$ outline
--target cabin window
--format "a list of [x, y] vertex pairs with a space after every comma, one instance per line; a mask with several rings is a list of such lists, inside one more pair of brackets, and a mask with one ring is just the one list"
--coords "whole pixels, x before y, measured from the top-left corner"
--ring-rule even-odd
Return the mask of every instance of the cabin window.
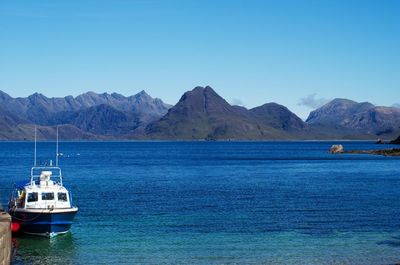
[[42, 200], [54, 200], [54, 193], [52, 192], [44, 192], [46, 193], [42, 193]]
[[38, 193], [36, 192], [31, 192], [33, 193], [28, 193], [27, 200], [27, 202], [34, 202], [38, 201]]
[[59, 191], [58, 196], [58, 201], [65, 201], [66, 203], [67, 199], [67, 194], [65, 193], [60, 193]]

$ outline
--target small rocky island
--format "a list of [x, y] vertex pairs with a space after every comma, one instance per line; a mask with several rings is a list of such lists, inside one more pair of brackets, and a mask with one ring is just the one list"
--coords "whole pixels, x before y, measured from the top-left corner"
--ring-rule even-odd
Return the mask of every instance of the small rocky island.
[[[333, 154], [371, 154], [375, 155], [392, 156], [400, 156], [400, 148], [391, 148], [375, 150], [345, 150], [343, 146], [343, 145], [338, 144], [340, 145], [332, 145], [329, 151]], [[400, 135], [398, 138], [390, 142], [390, 144], [400, 144]]]

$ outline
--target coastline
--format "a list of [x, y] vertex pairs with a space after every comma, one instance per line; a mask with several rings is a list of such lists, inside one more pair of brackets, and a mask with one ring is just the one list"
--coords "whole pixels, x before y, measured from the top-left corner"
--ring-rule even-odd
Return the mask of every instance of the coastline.
[[[400, 156], [400, 148], [396, 147], [396, 148], [376, 149], [353, 150], [345, 150], [342, 144], [335, 144], [334, 146], [333, 144], [329, 150], [330, 154], [368, 154], [372, 155], [393, 156]], [[389, 143], [390, 145], [394, 146], [397, 144], [393, 143]]]
[[400, 148], [391, 148], [389, 149], [370, 150], [351, 150], [341, 152], [344, 154], [370, 154], [374, 155], [391, 156], [400, 156]]

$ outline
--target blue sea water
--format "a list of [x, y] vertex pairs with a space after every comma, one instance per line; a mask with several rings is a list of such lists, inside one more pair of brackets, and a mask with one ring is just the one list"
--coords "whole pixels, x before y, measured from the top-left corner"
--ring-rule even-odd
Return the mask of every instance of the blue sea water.
[[[392, 264], [400, 262], [400, 158], [366, 155], [331, 155], [327, 151], [331, 145], [338, 142], [64, 142], [59, 145], [63, 156], [60, 160], [65, 183], [73, 193], [74, 203], [80, 207], [70, 234], [49, 239], [30, 237], [13, 238], [16, 249], [15, 264]], [[33, 159], [33, 142], [0, 142], [0, 196], [3, 207], [7, 203], [13, 182], [28, 178]], [[41, 142], [38, 146], [39, 162], [54, 157], [55, 143]], [[374, 149], [383, 147], [368, 142], [342, 142], [346, 149]]]

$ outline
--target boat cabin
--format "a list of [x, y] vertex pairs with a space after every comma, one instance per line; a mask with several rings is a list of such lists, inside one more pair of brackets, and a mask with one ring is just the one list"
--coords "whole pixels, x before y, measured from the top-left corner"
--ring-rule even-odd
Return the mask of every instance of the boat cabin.
[[32, 209], [53, 209], [72, 208], [72, 199], [70, 194], [67, 189], [63, 186], [62, 182], [61, 169], [56, 167], [34, 167], [31, 171], [30, 181], [28, 182], [17, 183], [16, 185], [10, 201], [12, 205], [17, 208]]

